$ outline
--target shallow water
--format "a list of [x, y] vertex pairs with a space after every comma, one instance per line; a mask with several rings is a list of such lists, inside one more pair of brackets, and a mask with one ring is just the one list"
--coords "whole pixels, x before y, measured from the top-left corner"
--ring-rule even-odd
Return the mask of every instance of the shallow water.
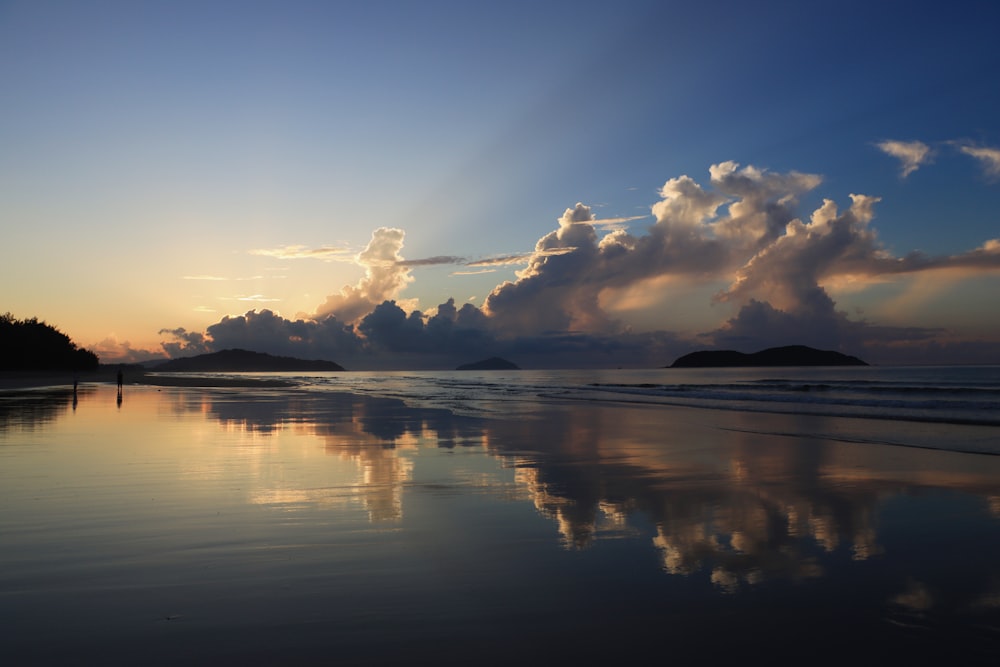
[[[816, 663], [936, 658], [991, 665], [1000, 655], [1000, 457], [940, 450], [949, 438], [995, 445], [997, 429], [825, 416], [694, 409], [619, 402], [476, 396], [483, 409], [462, 412], [337, 389], [215, 390], [126, 387], [120, 406], [113, 386], [70, 391], [0, 394], [0, 625], [7, 664], [193, 664], [395, 663], [404, 660], [491, 664], [637, 659], [653, 652], [662, 659], [721, 663], [751, 655]], [[934, 449], [917, 449], [919, 436], [933, 441]]]
[[310, 388], [397, 397], [417, 405], [445, 408], [463, 414], [483, 416], [530, 412], [539, 405], [559, 401], [581, 401], [593, 403], [627, 403], [720, 409], [730, 411], [846, 417], [933, 424], [1000, 427], [1000, 366], [958, 366], [950, 367], [826, 367], [760, 368], [552, 370], [459, 372], [421, 371], [381, 373], [292, 373], [256, 375], [296, 382]]

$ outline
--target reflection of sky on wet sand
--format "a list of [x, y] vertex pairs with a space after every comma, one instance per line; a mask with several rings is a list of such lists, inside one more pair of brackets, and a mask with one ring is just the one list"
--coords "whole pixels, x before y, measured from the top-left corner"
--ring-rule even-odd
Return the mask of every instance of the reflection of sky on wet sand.
[[[545, 596], [536, 613], [564, 613], [578, 606], [576, 568], [599, 567], [600, 577], [632, 591], [631, 616], [674, 614], [663, 600], [646, 600], [636, 591], [669, 584], [674, 597], [701, 585], [720, 601], [799, 588], [823, 600], [818, 586], [855, 587], [882, 611], [879, 621], [908, 628], [969, 620], [1000, 630], [1000, 458], [866, 445], [793, 435], [840, 429], [817, 418], [595, 405], [555, 406], [519, 420], [479, 420], [372, 397], [292, 391], [245, 391], [130, 388], [119, 407], [103, 388], [83, 395], [73, 412], [61, 393], [5, 419], [0, 430], [3, 553], [2, 614], [22, 613], [17, 601], [41, 605], [70, 597], [67, 613], [91, 608], [73, 593], [78, 585], [108, 596], [119, 571], [160, 581], [151, 597], [160, 600], [152, 618], [207, 613], [223, 603], [204, 599], [192, 604], [177, 596], [205, 588], [225, 598], [234, 631], [244, 628], [261, 604], [284, 604], [322, 619], [333, 613], [319, 599], [364, 595], [367, 614], [382, 617], [387, 605], [438, 595], [429, 613], [441, 623], [461, 614], [487, 618], [513, 613], [513, 591]], [[108, 603], [132, 614], [136, 603], [119, 590]], [[48, 585], [62, 572], [80, 584]], [[301, 585], [319, 590], [305, 605]], [[45, 616], [29, 609], [22, 626]], [[233, 592], [242, 582], [253, 581], [252, 590]], [[162, 579], [176, 577], [177, 595]]]

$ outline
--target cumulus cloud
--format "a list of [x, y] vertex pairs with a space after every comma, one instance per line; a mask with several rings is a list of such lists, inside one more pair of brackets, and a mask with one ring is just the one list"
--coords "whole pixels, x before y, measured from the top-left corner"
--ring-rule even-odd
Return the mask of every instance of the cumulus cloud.
[[814, 190], [822, 181], [821, 176], [793, 171], [786, 174], [773, 173], [750, 165], [741, 169], [737, 163], [730, 161], [710, 167], [711, 183], [715, 189], [731, 198], [727, 213], [712, 226], [715, 235], [737, 245], [739, 249], [760, 247], [770, 243], [779, 237], [795, 216], [799, 196]]
[[613, 231], [627, 229], [628, 223], [638, 220], [649, 218], [648, 214], [635, 216], [593, 219], [582, 221], [577, 224], [586, 224], [598, 229], [608, 231]]
[[167, 355], [172, 358], [206, 353], [212, 350], [209, 339], [201, 332], [189, 331], [182, 327], [170, 329], [161, 329], [158, 334], [167, 336], [171, 339], [160, 344]]
[[320, 319], [332, 315], [345, 322], [356, 322], [384, 301], [395, 299], [401, 290], [413, 281], [409, 266], [405, 264], [400, 253], [406, 233], [402, 229], [382, 227], [375, 230], [367, 247], [355, 257], [355, 262], [365, 269], [365, 275], [356, 285], [343, 287], [339, 293], [328, 296], [325, 302], [316, 309], [315, 318]]
[[101, 363], [138, 363], [156, 359], [163, 359], [167, 356], [163, 350], [151, 350], [133, 347], [129, 340], [120, 340], [115, 334], [111, 334], [88, 348], [97, 354]]
[[[781, 173], [729, 161], [710, 166], [707, 186], [686, 175], [666, 180], [650, 210], [653, 222], [643, 231], [632, 232], [622, 225], [638, 218], [596, 218], [591, 207], [581, 203], [566, 209], [530, 252], [471, 260], [451, 254], [407, 261], [402, 255], [404, 230], [383, 227], [374, 231], [370, 243], [353, 260], [366, 271], [359, 281], [330, 296], [312, 313], [291, 321], [267, 309], [221, 319], [200, 335], [180, 329], [165, 331], [174, 339], [163, 347], [171, 356], [211, 348], [242, 347], [293, 356], [327, 357], [352, 368], [403, 367], [446, 368], [484, 356], [503, 355], [525, 366], [663, 364], [694, 347], [720, 345], [749, 350], [776, 344], [801, 343], [849, 352], [875, 350], [884, 355], [928, 345], [943, 333], [932, 329], [883, 326], [852, 318], [838, 308], [827, 287], [852, 281], [858, 284], [933, 271], [1000, 272], [1000, 239], [989, 240], [971, 251], [946, 256], [894, 255], [883, 246], [872, 226], [879, 197], [852, 193], [846, 210], [829, 198], [804, 216], [799, 202], [822, 184], [821, 176], [793, 171]], [[425, 313], [401, 297], [416, 267], [449, 264], [481, 269], [522, 264], [514, 279], [495, 286], [480, 309], [469, 302], [458, 308], [452, 298]], [[681, 313], [663, 312], [667, 331], [638, 333], [608, 313], [621, 313], [612, 299], [633, 290], [668, 290], [677, 285], [701, 285], [720, 310], [718, 327], [693, 330]], [[909, 144], [917, 167], [928, 159]], [[902, 148], [879, 146], [898, 157]]]
[[813, 213], [809, 222], [805, 223], [796, 218], [786, 224], [784, 234], [774, 239], [751, 257], [739, 270], [735, 280], [729, 288], [717, 297], [722, 301], [736, 300], [747, 301], [751, 298], [764, 298], [772, 304], [784, 309], [800, 309], [808, 311], [816, 307], [825, 308], [830, 298], [820, 286], [822, 279], [843, 273], [858, 272], [873, 259], [884, 259], [889, 255], [879, 247], [875, 233], [867, 226], [874, 214], [873, 207], [879, 198], [851, 194], [852, 206], [840, 215], [833, 200], [824, 200], [823, 205]]
[[687, 175], [668, 180], [660, 190], [661, 199], [650, 208], [656, 222], [646, 235], [638, 236], [617, 229], [599, 238], [593, 225], [585, 224], [594, 217], [589, 207], [582, 204], [566, 210], [559, 220], [559, 228], [540, 239], [526, 269], [518, 273], [518, 280], [500, 285], [487, 297], [486, 310], [502, 327], [524, 333], [554, 330], [621, 331], [621, 324], [609, 318], [600, 305], [600, 294], [606, 289], [624, 287], [666, 275], [684, 276], [696, 281], [728, 276], [748, 257], [778, 238], [794, 217], [798, 198], [820, 184], [819, 176], [795, 172], [776, 174], [750, 166], [742, 168], [735, 162], [724, 162], [710, 168], [712, 189], [706, 190]]
[[206, 333], [211, 340], [211, 348], [215, 350], [238, 348], [261, 351], [287, 356], [334, 359], [354, 358], [363, 345], [353, 327], [332, 316], [317, 320], [307, 319], [289, 320], [272, 311], [265, 309], [260, 311], [251, 311], [239, 316], [226, 316], [219, 322], [208, 327]]
[[920, 141], [909, 141], [887, 140], [875, 144], [881, 151], [899, 160], [901, 164], [901, 177], [905, 178], [929, 161], [933, 155], [930, 146]]
[[502, 330], [522, 335], [550, 331], [583, 330], [593, 331], [606, 329], [609, 324], [598, 304], [599, 283], [591, 279], [599, 262], [596, 230], [591, 225], [580, 224], [594, 219], [591, 209], [579, 202], [574, 208], [566, 210], [558, 220], [559, 228], [539, 240], [526, 268], [518, 272], [516, 282], [506, 282], [493, 290], [486, 300], [486, 310]]

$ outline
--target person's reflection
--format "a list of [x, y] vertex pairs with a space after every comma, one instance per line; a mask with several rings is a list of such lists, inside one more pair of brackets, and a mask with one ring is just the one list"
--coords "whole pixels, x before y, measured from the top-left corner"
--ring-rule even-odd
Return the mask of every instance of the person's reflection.
[[123, 386], [124, 380], [123, 367], [119, 365], [117, 373], [117, 405], [120, 409], [123, 399]]

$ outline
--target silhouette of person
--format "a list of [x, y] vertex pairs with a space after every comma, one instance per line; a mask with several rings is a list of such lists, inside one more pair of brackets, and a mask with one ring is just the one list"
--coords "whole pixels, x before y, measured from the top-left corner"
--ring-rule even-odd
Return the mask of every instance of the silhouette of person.
[[122, 392], [123, 386], [123, 371], [120, 366], [117, 373], [117, 397], [116, 401], [119, 408], [121, 407], [123, 398]]

